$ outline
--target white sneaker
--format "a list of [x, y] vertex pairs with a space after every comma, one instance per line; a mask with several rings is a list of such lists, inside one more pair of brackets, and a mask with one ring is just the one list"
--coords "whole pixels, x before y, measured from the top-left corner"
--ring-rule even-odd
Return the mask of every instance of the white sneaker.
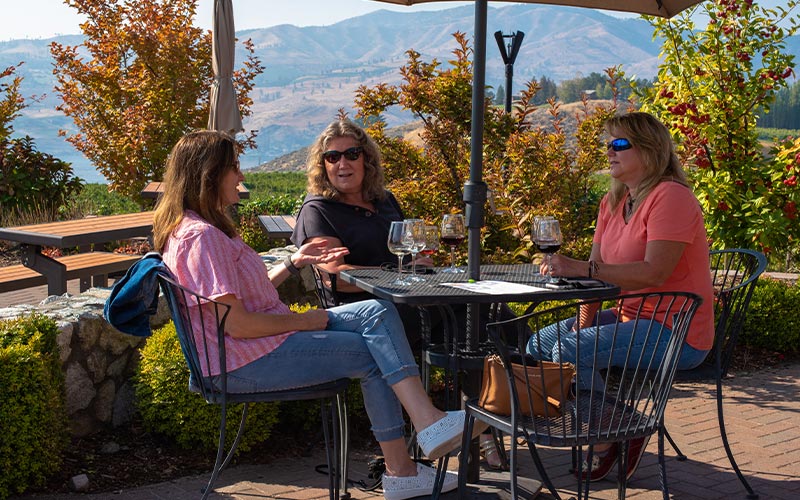
[[[382, 478], [382, 486], [385, 500], [403, 500], [420, 496], [432, 496], [436, 475], [436, 469], [417, 463], [417, 476], [396, 477], [384, 474]], [[458, 486], [458, 477], [457, 473], [446, 470], [442, 489], [442, 493], [451, 491]]]
[[[447, 411], [445, 417], [418, 432], [417, 437], [417, 443], [425, 456], [432, 460], [436, 460], [441, 457], [460, 447], [464, 427], [465, 415], [465, 410], [459, 410], [455, 411]], [[472, 437], [473, 439], [482, 433], [489, 426], [479, 421], [474, 421]]]

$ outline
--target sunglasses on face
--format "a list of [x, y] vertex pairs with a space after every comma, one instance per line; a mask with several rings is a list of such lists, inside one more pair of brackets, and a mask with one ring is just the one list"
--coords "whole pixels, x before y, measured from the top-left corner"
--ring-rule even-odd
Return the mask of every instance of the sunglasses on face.
[[352, 161], [357, 160], [361, 155], [363, 148], [359, 146], [349, 148], [344, 151], [330, 150], [323, 153], [322, 157], [325, 161], [329, 163], [334, 164], [340, 161], [341, 157], [344, 156], [346, 160]]
[[624, 138], [617, 138], [607, 143], [607, 149], [611, 149], [616, 152], [624, 151], [632, 148], [633, 147], [629, 140]]

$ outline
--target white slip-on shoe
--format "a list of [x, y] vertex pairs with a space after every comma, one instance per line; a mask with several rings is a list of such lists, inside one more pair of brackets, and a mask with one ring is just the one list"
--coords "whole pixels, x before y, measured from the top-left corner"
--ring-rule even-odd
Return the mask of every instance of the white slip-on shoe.
[[[384, 474], [382, 480], [382, 486], [385, 500], [404, 500], [415, 497], [432, 495], [436, 476], [436, 469], [417, 463], [417, 476], [396, 477]], [[458, 474], [452, 471], [446, 471], [442, 489], [442, 493], [451, 491], [458, 486]]]
[[424, 455], [430, 459], [435, 460], [459, 447], [464, 425], [465, 413], [462, 409], [455, 411], [448, 411], [444, 417], [418, 432], [417, 437], [417, 443], [420, 447]]

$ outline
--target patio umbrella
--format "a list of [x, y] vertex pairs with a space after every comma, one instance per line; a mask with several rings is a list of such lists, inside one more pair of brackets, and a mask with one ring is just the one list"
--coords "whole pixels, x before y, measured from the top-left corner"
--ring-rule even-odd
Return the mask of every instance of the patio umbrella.
[[233, 84], [232, 78], [235, 55], [235, 35], [232, 0], [215, 0], [212, 37], [212, 62], [214, 78], [210, 94], [208, 129], [225, 131], [235, 133], [243, 130], [241, 116], [238, 106], [238, 101]]
[[[485, 68], [486, 62], [487, 0], [475, 0], [474, 49], [471, 128], [471, 143], [470, 176], [464, 187], [464, 199], [466, 206], [466, 218], [468, 229], [468, 265], [469, 277], [476, 280], [480, 279], [480, 230], [484, 222], [484, 205], [487, 198], [487, 186], [482, 180], [483, 109], [485, 97]], [[669, 18], [703, 0], [505, 0], [523, 3], [537, 3], [602, 9], [645, 14]], [[375, 0], [387, 3], [409, 5], [445, 0]]]

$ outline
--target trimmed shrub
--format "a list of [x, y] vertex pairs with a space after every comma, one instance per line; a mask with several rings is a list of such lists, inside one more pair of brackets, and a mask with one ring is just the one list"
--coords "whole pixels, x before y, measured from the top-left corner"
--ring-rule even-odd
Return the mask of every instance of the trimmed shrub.
[[800, 286], [788, 284], [784, 282], [768, 278], [761, 278], [756, 284], [746, 317], [741, 339], [742, 343], [749, 346], [763, 348], [782, 353], [797, 353], [800, 349], [800, 317], [793, 313], [800, 307]]
[[54, 321], [38, 314], [7, 321], [0, 321], [0, 410], [0, 420], [3, 430], [0, 435], [0, 498], [6, 498], [13, 493], [21, 493], [30, 487], [42, 487], [49, 476], [59, 470], [68, 440], [64, 395], [64, 381], [56, 338], [59, 332]]
[[[135, 382], [137, 405], [147, 429], [170, 438], [183, 448], [201, 448], [207, 450], [216, 450], [221, 413], [219, 405], [210, 405], [198, 394], [188, 390], [189, 375], [173, 322], [153, 332], [142, 349], [140, 362]], [[249, 405], [247, 426], [238, 451], [247, 451], [254, 445], [262, 442], [268, 438], [274, 425], [278, 419], [278, 403], [258, 403]], [[236, 404], [228, 406], [226, 441], [229, 446], [237, 434], [243, 404]]]

